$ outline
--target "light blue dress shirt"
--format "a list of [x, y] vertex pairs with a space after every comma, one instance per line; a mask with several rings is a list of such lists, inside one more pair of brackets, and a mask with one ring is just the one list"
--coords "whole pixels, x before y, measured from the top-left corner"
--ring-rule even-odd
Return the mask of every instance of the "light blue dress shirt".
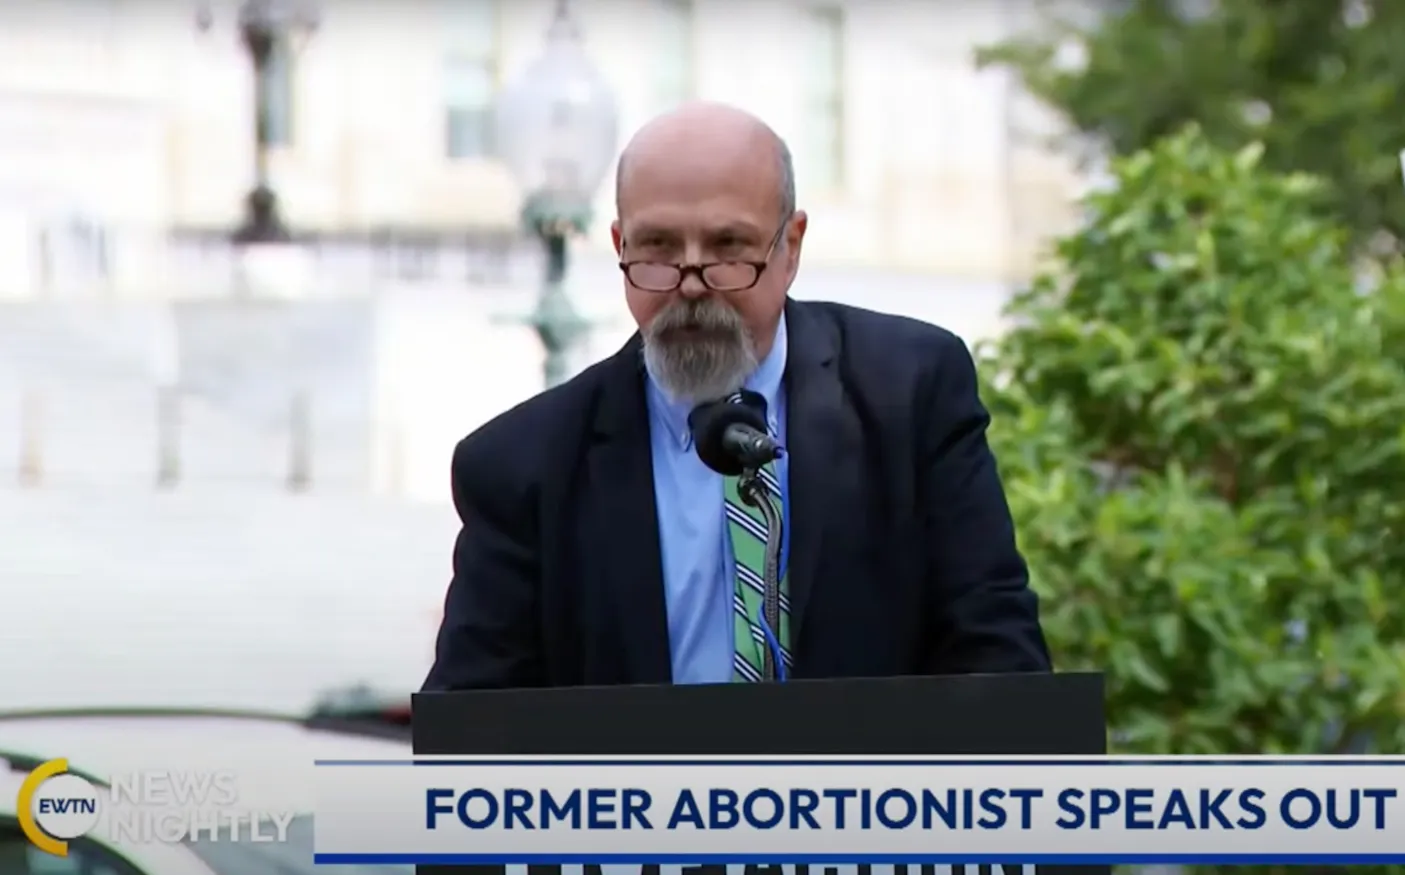
[[[650, 376], [646, 391], [650, 422], [651, 447], [673, 679], [677, 684], [730, 683], [733, 673], [733, 599], [735, 580], [733, 552], [725, 519], [723, 477], [707, 468], [696, 455], [687, 422], [692, 405], [674, 403]], [[765, 397], [770, 430], [783, 445], [786, 439], [783, 382], [787, 353], [787, 331], [783, 316], [771, 350], [744, 387]], [[783, 495], [788, 495], [787, 456], [776, 462], [776, 473]]]

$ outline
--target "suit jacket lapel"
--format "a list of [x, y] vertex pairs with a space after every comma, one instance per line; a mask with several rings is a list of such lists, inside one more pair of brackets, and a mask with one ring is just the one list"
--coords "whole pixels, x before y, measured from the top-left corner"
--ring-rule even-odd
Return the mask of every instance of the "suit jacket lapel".
[[[839, 518], [841, 496], [858, 493], [851, 488], [858, 475], [853, 467], [842, 462], [847, 451], [857, 447], [857, 436], [846, 432], [842, 404], [842, 389], [835, 365], [837, 342], [832, 327], [817, 317], [804, 303], [791, 300], [786, 307], [787, 330], [790, 338], [786, 373], [788, 478], [791, 523], [789, 589], [791, 605], [792, 649], [802, 655], [805, 612], [814, 595], [826, 532]], [[803, 673], [803, 663], [796, 670]]]
[[582, 504], [587, 517], [581, 525], [587, 536], [586, 553], [599, 566], [605, 591], [612, 595], [620, 621], [618, 644], [624, 648], [630, 683], [671, 683], [671, 666], [647, 409], [642, 380], [641, 341], [637, 335], [609, 361], [593, 420], [587, 479], [592, 495]]

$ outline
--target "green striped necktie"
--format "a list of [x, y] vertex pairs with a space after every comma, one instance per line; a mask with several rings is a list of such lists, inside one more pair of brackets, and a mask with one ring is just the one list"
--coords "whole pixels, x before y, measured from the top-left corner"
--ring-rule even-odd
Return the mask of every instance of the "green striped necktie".
[[[765, 654], [768, 646], [763, 617], [764, 585], [763, 580], [764, 554], [768, 531], [766, 520], [761, 511], [743, 501], [739, 493], [739, 477], [725, 477], [725, 512], [734, 558], [734, 639], [733, 682], [758, 682], [762, 680]], [[788, 673], [792, 664], [790, 649], [790, 617], [787, 580], [783, 576], [780, 582], [780, 628], [774, 631], [780, 645], [784, 671]], [[759, 471], [759, 478], [776, 510], [776, 519], [783, 519], [781, 490], [773, 462]]]

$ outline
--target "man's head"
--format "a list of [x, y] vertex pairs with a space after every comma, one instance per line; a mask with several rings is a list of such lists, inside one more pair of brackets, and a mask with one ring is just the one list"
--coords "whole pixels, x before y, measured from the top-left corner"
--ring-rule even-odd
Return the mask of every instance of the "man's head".
[[643, 334], [646, 362], [664, 390], [679, 400], [697, 402], [716, 399], [736, 390], [771, 348], [787, 294], [796, 275], [807, 219], [795, 206], [794, 173], [790, 153], [783, 141], [759, 119], [732, 107], [697, 102], [655, 119], [637, 133], [620, 157], [617, 178], [617, 218], [612, 227], [613, 241], [625, 270], [626, 301]]

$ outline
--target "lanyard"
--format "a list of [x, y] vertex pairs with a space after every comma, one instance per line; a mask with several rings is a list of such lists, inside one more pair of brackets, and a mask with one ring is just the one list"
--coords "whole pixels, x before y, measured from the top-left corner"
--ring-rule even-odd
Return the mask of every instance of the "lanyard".
[[782, 511], [782, 538], [779, 571], [779, 579], [784, 581], [789, 567], [789, 552], [791, 537], [788, 466], [786, 481], [783, 485], [781, 497]]

